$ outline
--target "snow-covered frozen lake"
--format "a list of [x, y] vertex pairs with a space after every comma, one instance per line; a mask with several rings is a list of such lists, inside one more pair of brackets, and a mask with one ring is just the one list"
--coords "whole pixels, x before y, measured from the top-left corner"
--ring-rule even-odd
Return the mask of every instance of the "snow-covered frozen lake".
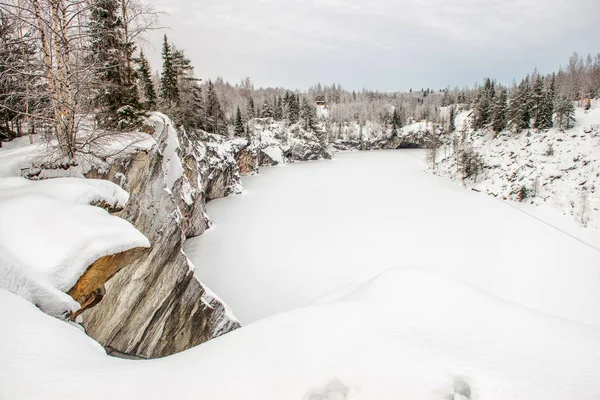
[[217, 200], [209, 203], [208, 212], [215, 225], [207, 232], [186, 242], [186, 253], [195, 264], [197, 277], [225, 301], [244, 324], [287, 310], [304, 306], [321, 298], [343, 293], [373, 277], [394, 267], [413, 266], [433, 270], [505, 299], [557, 316], [600, 327], [600, 251], [490, 196], [466, 190], [452, 182], [424, 172], [423, 152], [410, 150], [336, 154], [336, 160], [294, 164], [262, 169], [260, 175], [244, 178], [247, 194]]

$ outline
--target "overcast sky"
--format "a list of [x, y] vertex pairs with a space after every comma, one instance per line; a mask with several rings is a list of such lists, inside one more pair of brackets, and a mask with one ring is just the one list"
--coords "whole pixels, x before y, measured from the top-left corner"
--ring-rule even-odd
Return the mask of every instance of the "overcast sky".
[[248, 75], [257, 86], [278, 86], [294, 89], [304, 89], [315, 83], [340, 83], [349, 90], [365, 88], [388, 91], [470, 85], [488, 75], [504, 83], [521, 78], [536, 66], [543, 73], [553, 71], [566, 63], [573, 50], [583, 54], [600, 52], [600, 0], [286, 0], [149, 0], [157, 9], [169, 13], [161, 18], [161, 23], [171, 29], [149, 35], [155, 50], [148, 49], [154, 69], [160, 68], [160, 40], [164, 32], [177, 47], [184, 49], [196, 68], [196, 76], [205, 79], [221, 76], [231, 82], [238, 82]]

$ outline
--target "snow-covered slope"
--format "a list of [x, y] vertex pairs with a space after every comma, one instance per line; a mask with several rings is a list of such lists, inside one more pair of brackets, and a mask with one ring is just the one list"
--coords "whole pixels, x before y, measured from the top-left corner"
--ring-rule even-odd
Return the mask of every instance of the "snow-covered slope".
[[[470, 178], [463, 181], [465, 185], [503, 199], [518, 200], [525, 196], [523, 202], [554, 207], [561, 212], [570, 216], [585, 226], [600, 228], [600, 101], [593, 101], [591, 110], [586, 112], [581, 108], [576, 109], [576, 127], [564, 131], [556, 128], [545, 131], [526, 130], [517, 134], [511, 131], [505, 131], [494, 137], [493, 133], [487, 130], [474, 132], [468, 131], [467, 143], [481, 155], [484, 167], [476, 179]], [[462, 176], [457, 170], [455, 158], [451, 147], [439, 150], [439, 156], [443, 159], [437, 166], [436, 173], [460, 181]], [[461, 135], [461, 131], [468, 118], [468, 112], [462, 112], [457, 117], [457, 136]]]
[[420, 270], [400, 268], [384, 274], [337, 301], [308, 307], [263, 320], [180, 354], [163, 359], [140, 362], [113, 359], [104, 355], [102, 349], [81, 331], [44, 315], [14, 295], [0, 291], [0, 320], [9, 321], [0, 332], [0, 397], [4, 399], [62, 399], [85, 393], [88, 398], [99, 399], [129, 398], [134, 399], [195, 398], [276, 400], [287, 399], [353, 399], [460, 399], [499, 400], [564, 399], [593, 400], [600, 398], [600, 331], [535, 312], [491, 297], [450, 279]]

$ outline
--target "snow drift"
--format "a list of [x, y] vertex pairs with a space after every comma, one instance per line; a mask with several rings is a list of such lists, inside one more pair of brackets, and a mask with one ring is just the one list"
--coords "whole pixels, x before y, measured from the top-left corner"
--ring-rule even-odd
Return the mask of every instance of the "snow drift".
[[92, 382], [102, 382], [102, 389], [89, 394], [95, 399], [133, 398], [156, 399], [196, 399], [199, 393], [209, 399], [405, 399], [558, 399], [596, 399], [600, 397], [600, 334], [598, 330], [539, 313], [489, 296], [453, 280], [417, 269], [400, 268], [388, 272], [334, 302], [324, 303], [265, 319], [177, 355], [158, 360], [134, 362], [107, 357], [99, 346], [79, 330], [44, 315], [12, 294], [0, 291], [0, 319], [12, 322], [0, 331], [0, 397], [10, 399], [62, 399], [74, 393], [88, 393]]

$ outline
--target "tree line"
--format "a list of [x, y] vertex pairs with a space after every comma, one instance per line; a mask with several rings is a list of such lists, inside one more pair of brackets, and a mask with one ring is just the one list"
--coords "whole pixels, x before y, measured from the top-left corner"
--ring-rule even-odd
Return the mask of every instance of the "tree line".
[[197, 78], [191, 60], [164, 35], [162, 46], [162, 63], [159, 74], [155, 74], [142, 49], [144, 35], [148, 30], [160, 28], [158, 14], [140, 0], [0, 0], [0, 136], [9, 138], [29, 134], [40, 133], [56, 146], [56, 152], [65, 163], [73, 162], [76, 152], [88, 152], [95, 137], [102, 137], [103, 133], [81, 135], [81, 127], [92, 117], [94, 122], [92, 132], [125, 131], [137, 129], [149, 111], [161, 110], [187, 130], [203, 130], [210, 133], [244, 135], [248, 120], [258, 117], [270, 117], [290, 123], [302, 123], [306, 129], [312, 129], [319, 119], [315, 105], [316, 99], [326, 103], [329, 127], [352, 123], [363, 125], [369, 122], [385, 133], [397, 134], [399, 128], [408, 123], [420, 120], [443, 123], [453, 130], [453, 116], [459, 108], [472, 108], [472, 128], [490, 128], [497, 132], [510, 128], [517, 130], [531, 128], [546, 129], [555, 125], [567, 128], [573, 123], [573, 100], [583, 101], [600, 96], [600, 56], [583, 58], [574, 53], [566, 66], [556, 73], [543, 76], [535, 71], [520, 82], [507, 87], [489, 79], [474, 87], [412, 90], [406, 92], [350, 91], [335, 83], [328, 85], [317, 84], [304, 92], [282, 88], [256, 88], [248, 77], [237, 84], [230, 84], [221, 78], [205, 81]]

